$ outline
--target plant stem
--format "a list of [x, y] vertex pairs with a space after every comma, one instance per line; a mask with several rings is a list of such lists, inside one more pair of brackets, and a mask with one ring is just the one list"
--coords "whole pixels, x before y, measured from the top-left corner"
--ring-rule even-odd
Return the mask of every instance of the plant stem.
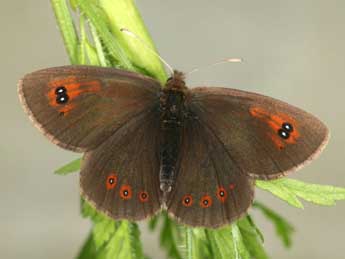
[[51, 3], [62, 35], [64, 42], [71, 64], [76, 64], [78, 63], [77, 56], [78, 37], [71, 17], [65, 0], [51, 0]]

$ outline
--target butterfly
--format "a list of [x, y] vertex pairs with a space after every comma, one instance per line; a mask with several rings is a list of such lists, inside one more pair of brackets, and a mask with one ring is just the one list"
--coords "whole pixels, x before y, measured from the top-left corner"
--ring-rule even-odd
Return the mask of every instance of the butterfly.
[[96, 209], [115, 219], [141, 220], [150, 217], [164, 209], [179, 222], [187, 225], [215, 228], [231, 223], [245, 214], [253, 201], [255, 179], [266, 180], [276, 179], [296, 170], [316, 157], [327, 143], [329, 134], [326, 126], [314, 116], [298, 108], [278, 100], [258, 94], [228, 88], [210, 87], [187, 88], [184, 73], [176, 71], [167, 81], [164, 87], [156, 80], [138, 73], [118, 69], [87, 66], [65, 66], [45, 69], [28, 74], [20, 81], [18, 90], [20, 99], [31, 120], [52, 142], [65, 149], [84, 153], [80, 175], [81, 196], [92, 204]]

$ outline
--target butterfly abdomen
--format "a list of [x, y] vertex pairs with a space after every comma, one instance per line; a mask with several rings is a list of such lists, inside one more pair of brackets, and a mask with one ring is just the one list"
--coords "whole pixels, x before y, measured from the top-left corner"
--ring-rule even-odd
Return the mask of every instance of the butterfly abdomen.
[[171, 190], [173, 182], [175, 178], [176, 166], [178, 156], [180, 149], [182, 134], [183, 117], [185, 112], [184, 106], [185, 94], [183, 90], [174, 88], [173, 85], [167, 85], [166, 89], [162, 90], [160, 101], [160, 120], [161, 136], [160, 159], [160, 186], [162, 191], [167, 192]]

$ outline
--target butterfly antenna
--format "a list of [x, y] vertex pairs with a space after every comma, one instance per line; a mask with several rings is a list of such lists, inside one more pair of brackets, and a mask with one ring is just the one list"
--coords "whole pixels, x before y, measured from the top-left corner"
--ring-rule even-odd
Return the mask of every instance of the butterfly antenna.
[[239, 63], [243, 61], [241, 58], [229, 58], [222, 60], [215, 63], [204, 66], [200, 68], [195, 68], [186, 74], [189, 75], [200, 70], [214, 66], [226, 63]]
[[127, 34], [132, 37], [138, 40], [144, 47], [161, 60], [166, 67], [169, 71], [172, 77], [174, 73], [174, 72], [173, 68], [158, 54], [141, 38], [137, 35], [131, 31], [125, 28], [121, 28], [120, 31]]

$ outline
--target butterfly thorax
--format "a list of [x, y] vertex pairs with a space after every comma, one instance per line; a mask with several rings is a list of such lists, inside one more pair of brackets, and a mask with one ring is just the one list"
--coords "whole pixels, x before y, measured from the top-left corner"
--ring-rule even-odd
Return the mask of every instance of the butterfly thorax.
[[180, 150], [182, 133], [182, 129], [185, 113], [185, 106], [184, 104], [186, 97], [187, 88], [184, 81], [184, 76], [182, 72], [174, 71], [174, 76], [168, 79], [165, 88], [161, 91], [160, 106], [160, 119], [161, 137], [160, 160], [160, 182], [161, 190], [168, 193], [171, 189], [174, 181], [176, 169], [177, 160]]

